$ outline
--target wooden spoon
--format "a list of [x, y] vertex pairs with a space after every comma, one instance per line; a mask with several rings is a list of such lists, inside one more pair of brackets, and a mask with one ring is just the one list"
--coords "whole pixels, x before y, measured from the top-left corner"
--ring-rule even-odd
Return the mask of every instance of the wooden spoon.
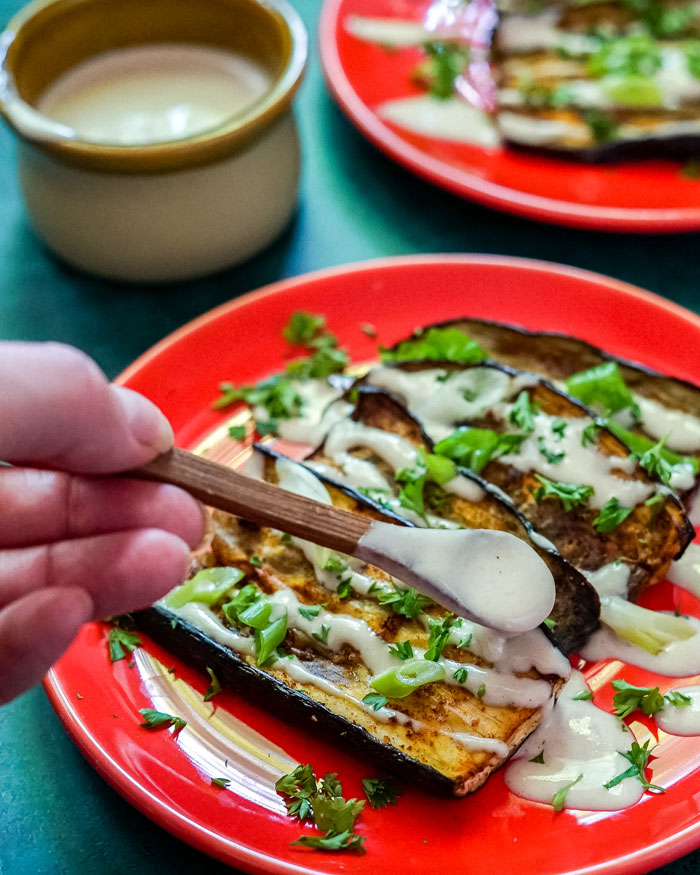
[[548, 616], [554, 604], [555, 592], [554, 581], [545, 563], [529, 545], [509, 533], [493, 530], [444, 530], [407, 527], [373, 520], [301, 496], [176, 448], [127, 475], [177, 485], [204, 503], [261, 525], [269, 526], [378, 566], [457, 614], [503, 632], [514, 634], [534, 628]]

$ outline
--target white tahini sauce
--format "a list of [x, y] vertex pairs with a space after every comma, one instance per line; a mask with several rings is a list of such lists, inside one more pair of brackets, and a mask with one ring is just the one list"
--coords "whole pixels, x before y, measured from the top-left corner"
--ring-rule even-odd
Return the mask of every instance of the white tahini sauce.
[[266, 92], [271, 82], [270, 74], [250, 58], [208, 46], [189, 44], [150, 44], [111, 50], [97, 55], [79, 64], [58, 78], [41, 97], [37, 108], [46, 116], [73, 129], [81, 139], [93, 142], [123, 145], [140, 145], [188, 138], [214, 128], [248, 108]]
[[691, 701], [689, 705], [676, 706], [667, 701], [663, 708], [653, 716], [659, 728], [672, 735], [687, 736], [700, 735], [700, 684], [691, 686], [674, 688], [674, 691], [690, 697]]
[[511, 390], [511, 377], [499, 369], [475, 367], [455, 372], [447, 372], [448, 377], [444, 379], [446, 372], [440, 369], [429, 369], [411, 372], [396, 368], [380, 366], [371, 369], [367, 376], [367, 382], [398, 396], [419, 420], [432, 440], [439, 441], [448, 436], [454, 431], [456, 424], [481, 417], [493, 406], [506, 398]]
[[[348, 416], [352, 410], [352, 405], [340, 399], [344, 391], [325, 380], [295, 380], [290, 382], [293, 389], [302, 399], [301, 416], [288, 419], [279, 419], [278, 424], [279, 435], [284, 439], [316, 446], [322, 442], [330, 428], [337, 422]], [[254, 415], [256, 419], [263, 420], [269, 418], [265, 408], [256, 408]]]
[[[584, 677], [575, 670], [551, 710], [536, 731], [529, 737], [506, 769], [505, 780], [510, 790], [517, 795], [532, 800], [551, 804], [554, 794], [583, 776], [567, 793], [564, 807], [591, 810], [619, 810], [633, 805], [643, 795], [643, 787], [636, 778], [628, 778], [608, 790], [603, 785], [629, 768], [630, 763], [618, 752], [627, 750], [634, 739], [631, 733], [623, 731], [623, 725], [616, 717], [599, 709], [589, 700], [573, 700], [577, 694], [588, 689]], [[529, 762], [541, 753], [544, 763]]]
[[500, 142], [500, 137], [493, 122], [483, 110], [469, 104], [461, 98], [440, 99], [427, 95], [420, 95], [387, 101], [377, 106], [376, 113], [380, 118], [410, 132], [436, 138], [488, 148], [496, 148]]
[[550, 614], [555, 598], [555, 584], [547, 565], [527, 543], [508, 533], [494, 530], [460, 530], [410, 529], [376, 521], [360, 539], [356, 555], [401, 576], [401, 572], [409, 569], [425, 582], [424, 591], [449, 610], [492, 628], [509, 633], [519, 633], [535, 628]]
[[642, 418], [641, 425], [644, 431], [658, 440], [665, 437], [667, 448], [677, 453], [688, 454], [700, 452], [700, 418], [681, 411], [668, 408], [651, 399], [635, 394], [634, 399], [640, 409]]
[[618, 596], [625, 599], [627, 593], [627, 589], [630, 573], [630, 567], [621, 561], [607, 564], [593, 571], [579, 569], [596, 590], [600, 597], [609, 596]]
[[681, 558], [672, 562], [667, 577], [670, 582], [700, 598], [700, 543], [693, 543], [688, 546]]

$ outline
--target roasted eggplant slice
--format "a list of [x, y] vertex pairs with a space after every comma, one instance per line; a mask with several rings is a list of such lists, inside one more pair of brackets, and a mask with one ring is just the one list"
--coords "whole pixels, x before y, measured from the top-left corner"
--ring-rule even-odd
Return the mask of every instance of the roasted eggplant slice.
[[[478, 788], [514, 751], [539, 722], [542, 711], [559, 689], [568, 667], [566, 660], [540, 629], [527, 633], [528, 638], [507, 640], [471, 623], [456, 621], [437, 606], [409, 598], [384, 572], [287, 536], [216, 512], [214, 538], [200, 575], [219, 575], [235, 568], [232, 587], [213, 598], [208, 590], [200, 602], [191, 594], [202, 591], [191, 582], [174, 591], [155, 608], [136, 614], [138, 627], [200, 669], [213, 668], [220, 681], [280, 715], [355, 750], [365, 760], [390, 771], [429, 792], [462, 796]], [[377, 519], [383, 516], [348, 490], [318, 477], [301, 465], [258, 450], [262, 476], [299, 491], [323, 489], [334, 504]], [[264, 631], [286, 617], [286, 634], [276, 637], [274, 650], [264, 650]], [[412, 684], [410, 695], [405, 695], [406, 678], [426, 668], [443, 680]], [[370, 686], [387, 668], [391, 677], [385, 681], [384, 698], [365, 699], [376, 690]], [[422, 658], [438, 640], [435, 630], [443, 630], [442, 646], [429, 658]], [[400, 643], [403, 659], [388, 649]], [[534, 654], [524, 668], [523, 651]]]
[[[533, 332], [517, 326], [470, 318], [460, 318], [428, 327], [408, 340], [415, 341], [429, 329], [460, 331], [481, 347], [489, 358], [521, 370], [534, 372], [564, 387], [573, 378], [569, 391], [575, 391], [597, 415], [609, 414], [611, 427], [632, 451], [643, 451], [660, 440], [665, 440], [666, 456], [671, 464], [680, 465], [677, 478], [668, 478], [680, 494], [688, 494], [693, 490], [699, 466], [697, 457], [700, 453], [700, 387], [683, 380], [667, 376], [636, 363], [615, 357], [581, 339], [553, 332]], [[601, 374], [599, 390], [591, 394], [591, 380], [581, 378], [588, 372]], [[610, 405], [619, 408], [610, 413]], [[647, 439], [640, 443], [635, 436]], [[391, 348], [396, 351], [400, 343]]]
[[506, 142], [513, 145], [590, 161], [659, 156], [687, 159], [700, 155], [700, 72], [697, 40], [700, 16], [696, 7], [678, 4], [574, 3], [551, 5], [530, 12], [502, 12], [492, 51], [498, 84], [497, 125]]
[[[425, 485], [423, 496], [426, 519], [422, 519], [401, 503], [398, 484], [395, 479], [396, 470], [389, 460], [401, 459], [402, 444], [432, 452], [433, 444], [416, 419], [391, 394], [367, 387], [360, 387], [352, 420], [361, 427], [348, 429], [341, 421], [332, 429], [325, 442], [304, 461], [315, 470], [325, 472], [328, 476], [355, 483], [378, 508], [414, 519], [420, 525], [440, 526], [449, 523], [477, 529], [496, 529], [508, 532], [529, 542], [547, 564], [556, 582], [557, 598], [551, 616], [552, 634], [561, 650], [566, 654], [578, 651], [598, 625], [600, 608], [597, 593], [584, 577], [551, 546], [537, 536], [532, 526], [515, 508], [513, 504], [481, 477], [465, 471], [459, 484], [453, 484], [452, 491], [431, 481]], [[371, 487], [375, 474], [384, 479], [387, 489]], [[381, 433], [395, 436], [396, 442], [387, 444]], [[348, 477], [342, 466], [346, 465], [356, 477]], [[369, 478], [363, 484], [363, 475]]]
[[537, 532], [552, 541], [563, 557], [579, 569], [591, 572], [621, 561], [629, 568], [628, 593], [633, 598], [650, 584], [663, 578], [671, 561], [680, 555], [694, 535], [678, 499], [630, 458], [627, 447], [611, 432], [591, 419], [585, 407], [537, 376], [486, 361], [476, 365], [458, 365], [451, 362], [408, 361], [370, 369], [365, 382], [395, 394], [418, 419], [436, 444], [436, 451], [475, 471], [504, 491]]

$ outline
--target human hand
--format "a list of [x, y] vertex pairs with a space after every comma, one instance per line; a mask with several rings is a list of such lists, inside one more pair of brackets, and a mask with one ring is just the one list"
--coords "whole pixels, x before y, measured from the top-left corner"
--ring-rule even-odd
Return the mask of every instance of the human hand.
[[202, 538], [204, 518], [201, 506], [192, 497], [172, 486], [106, 476], [138, 467], [173, 446], [173, 433], [166, 419], [152, 403], [130, 390], [110, 384], [94, 362], [78, 350], [58, 344], [0, 343], [0, 459], [14, 466], [0, 468], [0, 705], [37, 683], [86, 622], [148, 606], [185, 578], [190, 560], [189, 548]]

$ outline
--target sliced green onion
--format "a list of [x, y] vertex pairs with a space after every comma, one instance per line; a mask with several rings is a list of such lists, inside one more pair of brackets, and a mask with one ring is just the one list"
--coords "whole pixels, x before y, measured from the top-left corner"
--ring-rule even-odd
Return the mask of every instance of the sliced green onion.
[[265, 596], [262, 596], [250, 606], [243, 611], [239, 613], [238, 618], [242, 624], [258, 629], [262, 628], [268, 625], [271, 611], [271, 605], [269, 601]]
[[215, 567], [201, 570], [190, 579], [172, 591], [166, 598], [165, 603], [167, 607], [178, 609], [191, 602], [197, 602], [212, 606], [243, 578], [244, 574], [240, 569], [232, 567]]
[[260, 629], [256, 629], [255, 636], [255, 649], [256, 661], [259, 666], [264, 665], [284, 639], [287, 631], [287, 615], [286, 613], [268, 625]]
[[566, 389], [571, 395], [600, 412], [613, 412], [633, 406], [634, 402], [631, 392], [623, 380], [617, 362], [607, 362], [573, 375], [566, 380]]
[[227, 620], [232, 624], [237, 624], [240, 614], [253, 605], [262, 595], [259, 589], [254, 584], [248, 584], [235, 593], [231, 600], [222, 606], [222, 610]]
[[438, 663], [423, 659], [415, 659], [405, 662], [401, 665], [390, 669], [374, 678], [371, 684], [372, 688], [382, 695], [388, 698], [402, 698], [409, 695], [421, 686], [444, 679], [445, 675], [445, 668]]

